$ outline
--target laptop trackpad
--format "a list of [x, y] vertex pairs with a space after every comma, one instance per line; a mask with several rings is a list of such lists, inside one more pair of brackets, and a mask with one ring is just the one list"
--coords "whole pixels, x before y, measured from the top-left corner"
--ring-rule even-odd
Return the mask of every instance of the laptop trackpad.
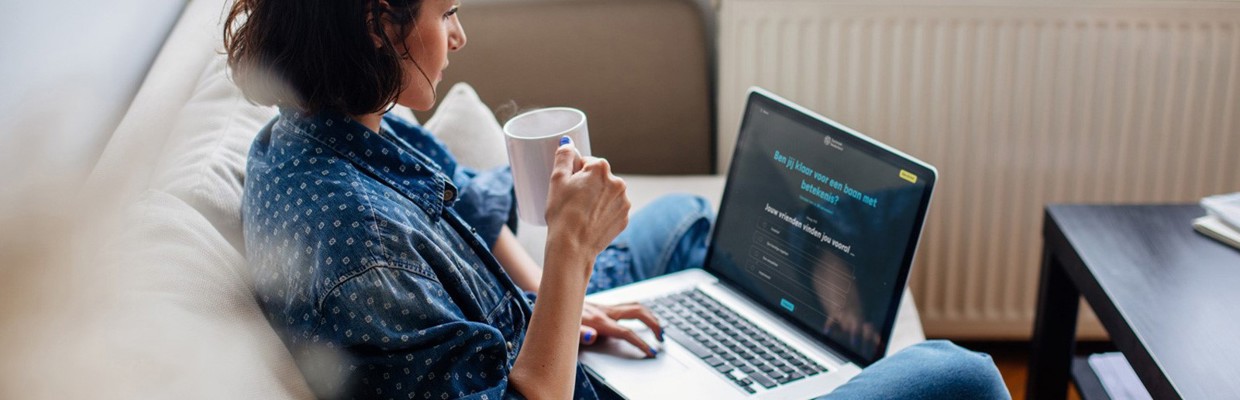
[[662, 377], [688, 369], [685, 365], [675, 358], [665, 352], [663, 345], [656, 340], [652, 332], [644, 326], [635, 326], [622, 322], [622, 325], [634, 330], [642, 339], [659, 353], [658, 357], [651, 359], [635, 345], [623, 339], [608, 337], [601, 338], [598, 342], [590, 346], [583, 347], [582, 352], [584, 357], [600, 361], [602, 365], [595, 365], [596, 369], [623, 371], [622, 374], [629, 376], [640, 375], [654, 377]]
[[692, 354], [674, 345], [662, 346], [647, 329], [634, 329], [648, 343], [652, 344], [659, 352], [658, 357], [651, 359], [633, 345], [621, 339], [610, 338], [602, 339], [593, 345], [583, 347], [579, 359], [586, 364], [613, 388], [629, 398], [727, 398], [733, 391], [708, 369], [690, 368], [686, 363], [696, 362]]

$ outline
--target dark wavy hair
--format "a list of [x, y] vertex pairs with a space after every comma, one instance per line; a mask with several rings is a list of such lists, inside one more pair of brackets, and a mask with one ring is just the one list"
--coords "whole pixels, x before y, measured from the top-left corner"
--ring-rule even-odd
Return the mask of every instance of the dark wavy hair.
[[260, 104], [293, 107], [313, 113], [323, 110], [332, 110], [357, 115], [381, 111], [394, 102], [404, 87], [401, 60], [410, 59], [402, 39], [394, 42], [385, 31], [382, 20], [396, 27], [397, 38], [405, 38], [412, 31], [422, 0], [387, 0], [387, 8], [377, 0], [236, 0], [224, 23], [224, 45], [233, 79], [250, 101]]

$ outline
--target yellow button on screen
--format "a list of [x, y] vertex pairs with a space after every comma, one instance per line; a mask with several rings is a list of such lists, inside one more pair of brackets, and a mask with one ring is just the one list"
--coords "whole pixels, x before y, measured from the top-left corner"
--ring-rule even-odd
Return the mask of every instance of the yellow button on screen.
[[911, 183], [916, 183], [917, 181], [917, 177], [916, 175], [905, 170], [901, 169], [899, 173], [899, 176], [903, 179], [908, 181]]

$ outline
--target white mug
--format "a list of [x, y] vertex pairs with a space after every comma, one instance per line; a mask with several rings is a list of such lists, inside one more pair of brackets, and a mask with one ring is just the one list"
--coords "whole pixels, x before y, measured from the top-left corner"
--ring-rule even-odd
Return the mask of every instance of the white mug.
[[519, 218], [528, 223], [540, 226], [546, 226], [545, 216], [551, 175], [556, 151], [563, 136], [569, 136], [583, 157], [591, 155], [586, 115], [578, 109], [565, 107], [553, 107], [534, 110], [519, 115], [506, 122], [503, 129], [513, 176]]

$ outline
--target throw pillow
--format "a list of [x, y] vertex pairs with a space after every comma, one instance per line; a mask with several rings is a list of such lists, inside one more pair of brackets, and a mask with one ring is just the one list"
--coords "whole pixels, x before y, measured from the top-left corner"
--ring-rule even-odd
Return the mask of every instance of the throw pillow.
[[424, 126], [441, 141], [456, 157], [459, 164], [480, 170], [484, 170], [509, 164], [502, 129], [493, 114], [482, 101], [471, 86], [462, 82], [452, 87]]

